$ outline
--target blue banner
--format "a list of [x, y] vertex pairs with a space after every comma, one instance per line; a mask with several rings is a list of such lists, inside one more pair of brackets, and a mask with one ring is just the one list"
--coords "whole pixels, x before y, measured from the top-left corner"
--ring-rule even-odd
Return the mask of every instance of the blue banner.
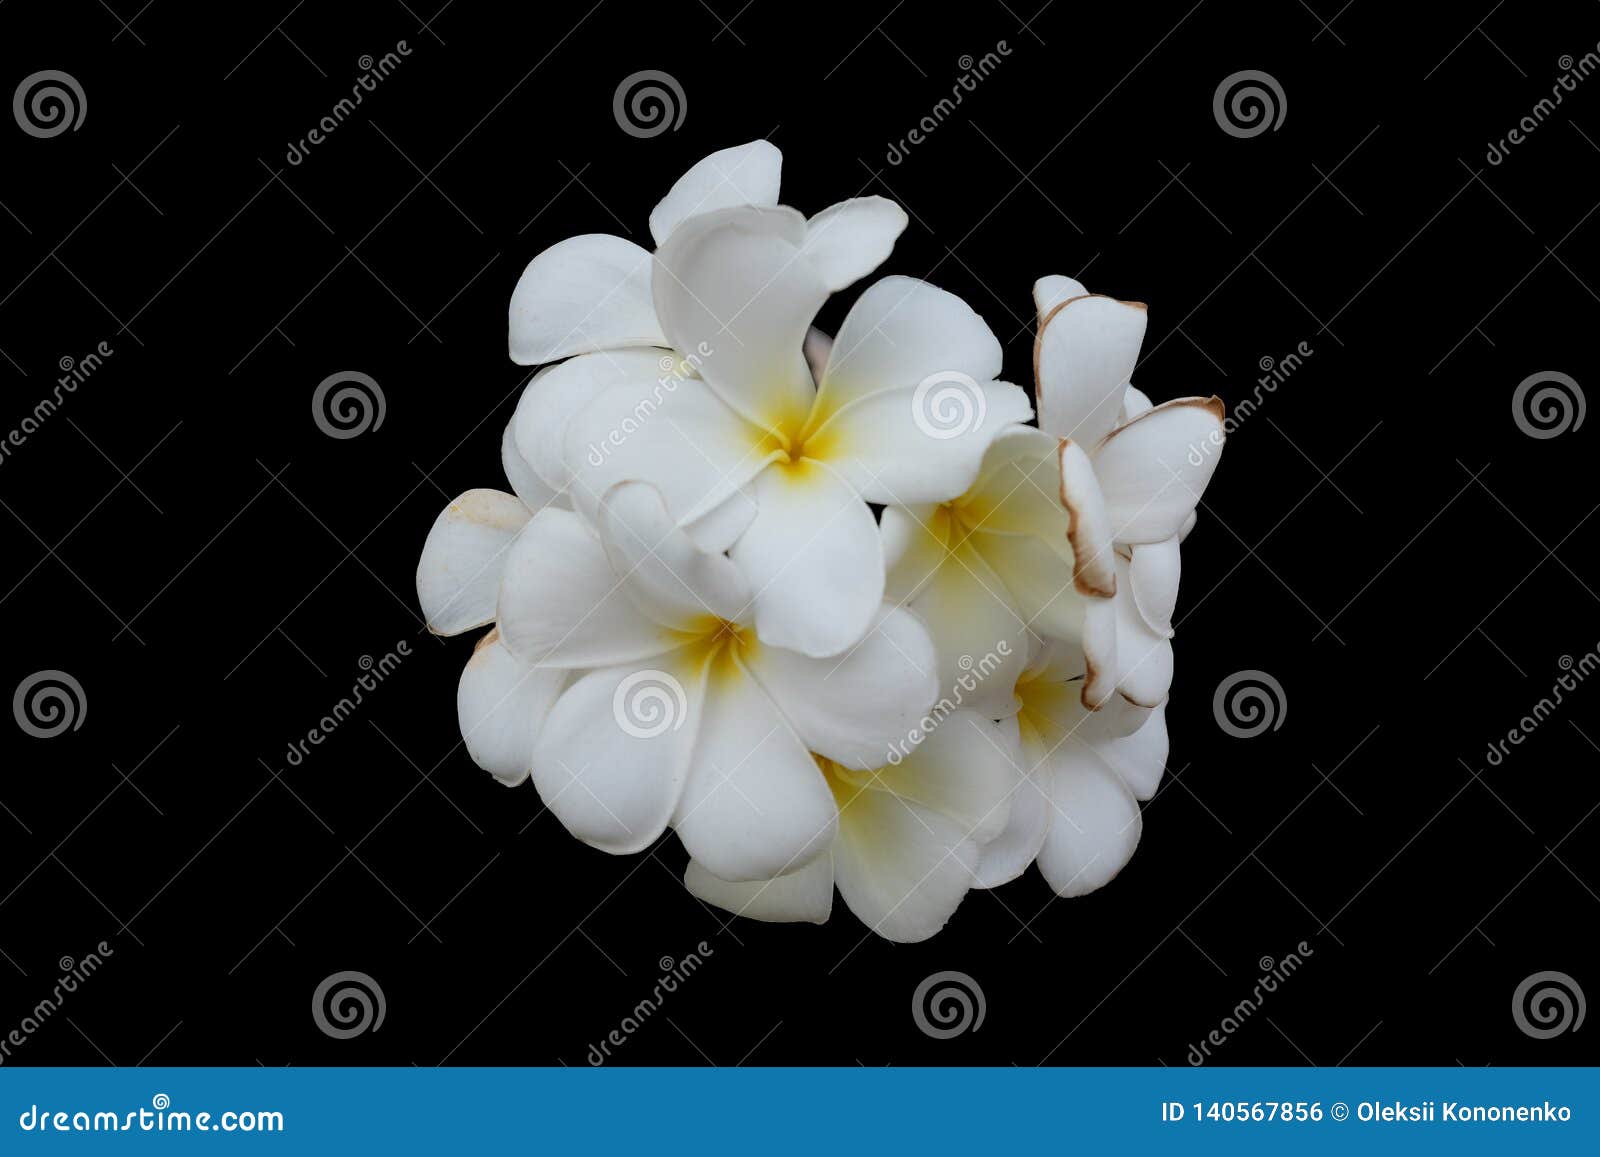
[[699, 1155], [767, 1153], [972, 1154], [1019, 1142], [1035, 1153], [1136, 1152], [1298, 1153], [1414, 1152], [1418, 1142], [1448, 1145], [1450, 1153], [1600, 1153], [1600, 1070], [1594, 1069], [895, 1069], [59, 1069], [0, 1069], [0, 1152], [115, 1150], [273, 1148], [300, 1153], [479, 1151], [479, 1147], [637, 1154], [692, 1148]]

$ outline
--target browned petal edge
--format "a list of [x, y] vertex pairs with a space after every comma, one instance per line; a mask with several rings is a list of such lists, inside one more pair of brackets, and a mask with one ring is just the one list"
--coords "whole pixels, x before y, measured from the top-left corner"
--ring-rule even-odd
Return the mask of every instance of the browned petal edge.
[[497, 626], [494, 626], [484, 635], [475, 642], [474, 647], [474, 655], [485, 648], [494, 644], [500, 639], [500, 633]]
[[1036, 395], [1039, 388], [1039, 377], [1040, 355], [1043, 334], [1049, 323], [1065, 307], [1078, 301], [1098, 297], [1116, 301], [1120, 304], [1147, 311], [1146, 303], [1135, 301], [1122, 301], [1103, 294], [1084, 294], [1066, 299], [1051, 309], [1049, 313], [1040, 319], [1037, 330], [1033, 353], [1033, 366]]
[[[1105, 447], [1112, 439], [1139, 423], [1150, 419], [1153, 415], [1181, 407], [1193, 407], [1207, 411], [1221, 424], [1225, 424], [1226, 416], [1226, 408], [1220, 396], [1213, 395], [1209, 397], [1194, 396], [1172, 399], [1153, 406], [1148, 410], [1117, 426], [1104, 436], [1095, 448], [1096, 454]], [[1225, 439], [1226, 431], [1224, 427], [1223, 435]]]
[[1116, 594], [1117, 587], [1114, 563], [1107, 561], [1096, 568], [1101, 577], [1097, 580], [1090, 570], [1090, 564], [1095, 561], [1094, 555], [1080, 539], [1083, 530], [1081, 517], [1077, 508], [1068, 496], [1063, 458], [1067, 447], [1072, 444], [1071, 439], [1060, 439], [1058, 445], [1059, 499], [1069, 518], [1067, 537], [1074, 554], [1073, 571], [1074, 587], [1079, 593], [1089, 597], [1110, 598]]

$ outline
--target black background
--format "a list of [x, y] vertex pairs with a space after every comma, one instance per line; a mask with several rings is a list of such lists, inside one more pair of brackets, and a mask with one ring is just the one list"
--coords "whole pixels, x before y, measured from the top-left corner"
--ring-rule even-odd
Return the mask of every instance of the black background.
[[[1498, 768], [1484, 755], [1600, 637], [1593, 420], [1547, 441], [1518, 430], [1510, 397], [1529, 374], [1561, 370], [1592, 390], [1600, 303], [1600, 79], [1588, 79], [1497, 166], [1484, 156], [1600, 37], [1595, 4], [1413, 6], [1337, 0], [1161, 6], [986, 1], [966, 5], [480, 4], [432, 0], [215, 6], [13, 0], [0, 11], [3, 92], [41, 68], [72, 73], [89, 104], [79, 129], [42, 140], [0, 123], [0, 427], [16, 429], [71, 359], [109, 342], [113, 356], [0, 466], [0, 680], [7, 694], [35, 670], [69, 671], [87, 699], [79, 728], [47, 741], [0, 726], [0, 1033], [51, 992], [58, 962], [108, 941], [115, 956], [6, 1063], [576, 1064], [652, 990], [661, 960], [711, 946], [705, 967], [618, 1051], [618, 1063], [1184, 1064], [1186, 1052], [1252, 992], [1261, 961], [1310, 945], [1305, 967], [1215, 1053], [1216, 1063], [1594, 1063], [1597, 1025], [1538, 1041], [1515, 1027], [1511, 993], [1532, 972], [1559, 969], [1596, 995], [1598, 686], [1585, 685]], [[1185, 551], [1169, 773], [1130, 867], [1092, 898], [1057, 901], [1037, 876], [968, 900], [941, 936], [912, 948], [873, 939], [840, 903], [827, 927], [727, 924], [680, 887], [684, 853], [670, 835], [646, 857], [610, 858], [570, 839], [527, 788], [506, 792], [473, 766], [458, 743], [453, 688], [472, 645], [421, 631], [412, 578], [427, 527], [450, 496], [504, 484], [498, 442], [527, 374], [505, 357], [505, 304], [522, 266], [543, 247], [577, 232], [616, 232], [648, 244], [646, 214], [682, 170], [710, 150], [765, 135], [784, 150], [783, 200], [809, 212], [861, 192], [897, 198], [912, 222], [883, 271], [923, 276], [971, 301], [1005, 343], [1008, 377], [1029, 380], [1033, 279], [1057, 271], [1152, 308], [1138, 384], [1154, 396], [1250, 396], [1262, 359], [1314, 352], [1235, 432]], [[347, 968], [371, 974], [387, 998], [382, 1029], [343, 1041], [319, 1032], [308, 1007], [319, 980]], [[987, 997], [983, 1027], [948, 1041], [922, 1035], [909, 1008], [918, 981], [946, 968], [972, 975]], [[309, 411], [314, 386], [340, 369], [372, 374], [387, 397], [383, 426], [348, 441], [324, 436]], [[647, 140], [623, 134], [611, 112], [618, 82], [647, 67], [672, 73], [688, 98], [682, 126]], [[1246, 140], [1222, 132], [1211, 105], [1221, 79], [1244, 68], [1270, 72], [1287, 95], [1282, 125]], [[1213, 718], [1213, 690], [1246, 668], [1272, 674], [1287, 701], [1279, 729], [1234, 739]], [[294, 768], [285, 750], [403, 639], [413, 653], [331, 740]], [[298, 167], [284, 153], [399, 40], [412, 54]], [[885, 158], [977, 58], [1005, 42], [1010, 55], [899, 165]]]

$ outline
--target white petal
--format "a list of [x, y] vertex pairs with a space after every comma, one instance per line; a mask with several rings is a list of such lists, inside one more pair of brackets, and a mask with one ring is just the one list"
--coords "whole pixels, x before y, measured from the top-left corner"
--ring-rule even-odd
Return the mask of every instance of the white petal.
[[1153, 708], [1166, 699], [1172, 680], [1174, 667], [1172, 643], [1169, 638], [1153, 631], [1134, 602], [1127, 562], [1118, 558], [1118, 593], [1112, 601], [1116, 609], [1116, 681], [1118, 689], [1134, 703]]
[[1112, 428], [1120, 412], [1124, 390], [1136, 362], [1146, 327], [1146, 312], [1143, 304], [1122, 302], [1107, 297], [1094, 295], [1066, 300], [1042, 321], [1034, 350], [1041, 430], [1092, 446]]
[[793, 872], [765, 881], [730, 882], [719, 879], [697, 861], [690, 859], [684, 879], [688, 891], [699, 899], [735, 914], [762, 921], [826, 923], [831, 913], [834, 885], [832, 861], [830, 855], [820, 855]]
[[803, 353], [815, 383], [822, 380], [832, 348], [832, 338], [824, 332], [812, 326], [808, 331], [803, 346]]
[[525, 506], [533, 511], [558, 500], [558, 494], [536, 474], [521, 455], [515, 443], [515, 418], [513, 417], [503, 432], [501, 447], [501, 458], [504, 471], [513, 490]]
[[1027, 658], [1028, 632], [1002, 580], [970, 542], [950, 551], [936, 545], [948, 539], [942, 532], [949, 515], [936, 511], [928, 528], [907, 529], [912, 513], [897, 507], [887, 507], [882, 515], [885, 539], [916, 537], [929, 543], [928, 549], [915, 548], [901, 556], [891, 577], [896, 592], [916, 592], [909, 605], [929, 628], [938, 657], [941, 699], [996, 719], [1014, 714], [1016, 707], [1013, 688]]
[[1172, 637], [1172, 620], [1179, 588], [1181, 571], [1179, 539], [1175, 535], [1159, 542], [1137, 545], [1132, 548], [1128, 573], [1134, 602], [1146, 624], [1154, 633], [1167, 638]]
[[673, 380], [669, 389], [656, 380], [645, 379], [611, 386], [571, 419], [566, 429], [566, 462], [572, 473], [570, 494], [575, 508], [594, 519], [601, 496], [613, 485], [624, 480], [645, 480], [660, 489], [675, 520], [694, 524], [730, 499], [778, 453], [762, 431], [725, 404], [705, 383], [694, 379]]
[[680, 653], [657, 660], [656, 668], [633, 664], [604, 668], [583, 674], [559, 697], [547, 718], [534, 751], [532, 778], [543, 802], [578, 839], [616, 855], [646, 849], [663, 832], [681, 796], [704, 711], [706, 664], [690, 662]]
[[1198, 511], [1191, 511], [1179, 531], [1178, 537], [1180, 544], [1185, 540], [1196, 524], [1198, 515]]
[[816, 271], [798, 252], [805, 230], [804, 218], [791, 209], [745, 207], [718, 210], [683, 222], [658, 252], [652, 283], [656, 308], [673, 348], [697, 356], [700, 375], [731, 406], [763, 429], [798, 430], [810, 411], [816, 393], [802, 350], [808, 327], [829, 292]]
[[762, 472], [753, 487], [759, 514], [730, 552], [754, 589], [756, 629], [762, 642], [814, 657], [838, 655], [863, 638], [879, 609], [884, 593], [884, 565], [879, 533], [870, 508], [836, 474], [818, 462], [803, 459], [800, 463], [775, 465]]
[[573, 417], [598, 398], [604, 390], [621, 383], [656, 383], [669, 380], [678, 363], [674, 354], [664, 350], [617, 350], [579, 356], [539, 371], [524, 390], [512, 422], [520, 455], [551, 489], [562, 491], [568, 486], [571, 473], [565, 461], [566, 430]]
[[722, 501], [694, 519], [684, 523], [684, 530], [702, 550], [720, 554], [729, 550], [748, 528], [759, 511], [747, 486], [735, 491]]
[[1002, 583], [1019, 615], [1033, 632], [1056, 639], [1081, 641], [1084, 628], [1086, 599], [1075, 589], [1071, 566], [1042, 540], [1028, 535], [980, 534], [974, 536], [974, 546]]
[[937, 663], [933, 643], [921, 621], [908, 611], [885, 604], [862, 640], [839, 658], [813, 659], [782, 648], [759, 645], [749, 657], [749, 669], [787, 716], [810, 750], [853, 769], [870, 769], [883, 765], [902, 744], [907, 751], [915, 744], [909, 737], [934, 701], [938, 690]]
[[1010, 725], [1013, 744], [1020, 757], [1020, 770], [1013, 781], [1006, 827], [993, 839], [982, 845], [974, 886], [985, 888], [997, 887], [1019, 877], [1036, 858], [1045, 836], [1050, 820], [1049, 806], [1040, 783], [1043, 769], [1039, 766], [1046, 756], [1046, 749], [1031, 728], [1018, 736], [1016, 719], [1001, 722]]
[[1058, 306], [1071, 299], [1088, 295], [1089, 291], [1078, 280], [1062, 275], [1050, 275], [1037, 280], [1033, 288], [1033, 296], [1038, 317], [1042, 321]]
[[1120, 671], [1118, 650], [1119, 642], [1120, 604], [1132, 602], [1120, 593], [1118, 597], [1089, 599], [1085, 601], [1084, 629], [1082, 643], [1085, 671], [1081, 694], [1083, 705], [1093, 711], [1103, 708], [1117, 690]]
[[690, 855], [714, 875], [728, 881], [764, 880], [791, 872], [827, 849], [835, 834], [837, 817], [832, 795], [811, 754], [766, 694], [735, 658], [722, 656], [710, 678], [703, 725], [695, 747], [690, 774], [673, 823]]
[[819, 393], [819, 404], [827, 413], [882, 390], [915, 387], [936, 374], [978, 383], [989, 382], [1000, 373], [1002, 358], [1000, 344], [984, 320], [958, 297], [919, 279], [892, 275], [875, 282], [860, 295], [837, 334]]
[[650, 619], [692, 633], [704, 633], [711, 618], [735, 622], [746, 616], [752, 592], [736, 566], [724, 554], [701, 551], [669, 515], [659, 491], [646, 482], [622, 482], [611, 488], [602, 503], [599, 520], [600, 537], [614, 573], [624, 578], [623, 588]]
[[538, 254], [525, 269], [512, 294], [509, 312], [509, 343], [511, 360], [521, 365], [537, 365], [587, 351], [634, 346], [666, 346], [650, 295], [651, 255], [633, 243], [607, 234], [587, 234], [563, 240]]
[[1125, 391], [1121, 411], [1121, 422], [1126, 422], [1148, 411], [1153, 408], [1153, 404], [1148, 396], [1141, 390], [1130, 384]]
[[506, 646], [521, 659], [549, 666], [575, 668], [613, 665], [660, 655], [685, 643], [683, 635], [648, 618], [623, 589], [623, 581], [614, 573], [594, 529], [575, 513], [547, 507], [535, 516], [507, 553], [498, 604], [499, 626]]
[[457, 697], [458, 720], [465, 745], [473, 761], [507, 785], [516, 785], [529, 777], [535, 744], [548, 713], [567, 682], [567, 671], [536, 668], [515, 658], [501, 643], [493, 630], [478, 643], [460, 678]]
[[866, 196], [837, 203], [810, 218], [802, 251], [817, 270], [830, 290], [838, 291], [867, 275], [888, 257], [896, 240], [908, 223], [907, 215], [897, 204], [879, 196]]
[[1056, 751], [1044, 780], [1051, 805], [1051, 825], [1039, 853], [1038, 864], [1045, 879], [1058, 894], [1067, 897], [1082, 896], [1110, 882], [1132, 856], [1142, 832], [1142, 820], [1137, 802], [1119, 777], [1082, 748], [1069, 743]]
[[1111, 519], [1113, 536], [1118, 542], [1151, 543], [1177, 535], [1199, 501], [1220, 459], [1224, 435], [1224, 408], [1219, 398], [1182, 398], [1160, 405], [1112, 432], [1093, 452], [1094, 463]]
[[849, 908], [876, 933], [894, 942], [911, 943], [927, 940], [947, 923], [971, 885], [978, 858], [977, 845], [964, 837], [962, 824], [938, 812], [903, 799], [889, 791], [850, 786], [840, 790], [839, 834], [833, 853], [836, 883]]
[[506, 562], [507, 548], [529, 520], [531, 512], [518, 497], [488, 488], [467, 491], [451, 502], [436, 519], [425, 542], [417, 573], [418, 599], [431, 632], [450, 636], [494, 621], [497, 592]]
[[956, 821], [964, 838], [982, 843], [992, 840], [1006, 828], [1012, 789], [1023, 770], [1015, 720], [995, 721], [969, 710], [958, 710], [932, 720], [933, 725], [919, 745], [891, 764], [875, 769], [872, 784]]
[[1105, 598], [1116, 591], [1111, 518], [1092, 461], [1075, 440], [1063, 439], [1060, 444], [1060, 502], [1069, 517], [1067, 536], [1073, 551], [1075, 585], [1082, 594]]
[[767, 140], [755, 140], [745, 144], [716, 151], [699, 161], [684, 174], [652, 211], [649, 222], [651, 233], [659, 248], [681, 222], [689, 217], [736, 205], [776, 205], [779, 195], [782, 153]]
[[1149, 713], [1142, 726], [1126, 737], [1097, 740], [1093, 746], [1097, 756], [1120, 775], [1134, 796], [1141, 801], [1152, 799], [1159, 785], [1169, 752], [1169, 741], [1164, 704]]
[[869, 501], [897, 505], [945, 501], [963, 494], [976, 480], [986, 451], [998, 434], [1033, 416], [1025, 390], [1009, 383], [990, 381], [978, 383], [964, 379], [940, 380], [927, 390], [917, 387], [879, 391], [840, 410], [805, 442], [805, 453], [830, 463]]

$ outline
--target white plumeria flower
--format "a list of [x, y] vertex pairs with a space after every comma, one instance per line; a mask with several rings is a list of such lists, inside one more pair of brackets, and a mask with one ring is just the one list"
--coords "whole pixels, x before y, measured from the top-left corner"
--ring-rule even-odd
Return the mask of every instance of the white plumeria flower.
[[[643, 346], [668, 346], [651, 294], [651, 253], [626, 239], [606, 234], [587, 234], [563, 240], [538, 254], [525, 269], [512, 295], [509, 313], [510, 358], [521, 365], [540, 365], [583, 353]], [[678, 226], [695, 215], [739, 205], [777, 206], [782, 164], [782, 152], [764, 139], [714, 152], [690, 167], [649, 215], [650, 232], [657, 246], [663, 245]], [[809, 219], [804, 245], [806, 258], [832, 290], [843, 289], [885, 261], [908, 219], [897, 204], [871, 195], [839, 202]]]
[[[928, 623], [939, 653], [943, 695], [998, 719], [1017, 710], [1013, 689], [1027, 661], [1030, 632], [1070, 643], [1080, 658], [1079, 676], [1091, 670], [1111, 673], [1115, 651], [1114, 622], [1090, 612], [1091, 603], [1108, 602], [1115, 589], [1114, 554], [1103, 523], [1093, 522], [1101, 508], [1090, 480], [1091, 510], [1076, 511], [1062, 505], [1057, 439], [1033, 428], [1018, 425], [1000, 434], [987, 450], [977, 480], [962, 494], [942, 504], [886, 507], [880, 523], [888, 568], [888, 596], [916, 611]], [[1107, 657], [1099, 663], [1083, 662], [1083, 655]], [[977, 687], [969, 686], [975, 672], [980, 676]]]
[[854, 914], [881, 937], [903, 943], [924, 941], [945, 926], [976, 879], [982, 846], [1005, 830], [1014, 778], [1013, 766], [1021, 757], [1014, 720], [995, 722], [965, 709], [943, 717], [917, 747], [899, 761], [866, 771], [849, 769], [819, 755], [816, 760], [838, 806], [838, 829], [827, 851], [804, 866], [771, 879], [739, 883], [725, 880], [692, 858], [684, 882], [693, 895], [729, 911], [759, 920], [825, 922], [830, 916], [835, 885]]
[[743, 206], [698, 215], [679, 225], [656, 256], [653, 295], [665, 335], [673, 349], [695, 352], [699, 377], [677, 379], [667, 391], [656, 373], [609, 386], [566, 422], [566, 461], [575, 508], [591, 517], [597, 497], [617, 481], [642, 478], [660, 487], [674, 520], [711, 549], [723, 546], [754, 588], [754, 624], [761, 641], [820, 658], [847, 650], [868, 630], [885, 593], [883, 551], [869, 503], [937, 503], [964, 492], [975, 479], [985, 450], [997, 432], [1032, 415], [1024, 390], [995, 380], [1001, 365], [1000, 345], [982, 319], [958, 298], [913, 278], [887, 277], [863, 291], [834, 339], [821, 380], [814, 379], [805, 349], [813, 318], [829, 295], [829, 285], [806, 255], [811, 232], [794, 210]]
[[1068, 644], [1052, 641], [1036, 645], [1028, 666], [1015, 686], [1020, 708], [1016, 717], [1022, 755], [1005, 830], [981, 849], [977, 885], [992, 888], [1017, 877], [1034, 861], [1053, 890], [1065, 897], [1084, 895], [1108, 883], [1132, 857], [1143, 827], [1138, 802], [1153, 797], [1169, 753], [1164, 706], [1144, 709], [1119, 696], [1100, 711], [1085, 707], [1081, 656]]
[[1224, 410], [1220, 398], [1185, 397], [1155, 406], [1129, 383], [1146, 328], [1145, 306], [1091, 294], [1074, 279], [1054, 275], [1040, 280], [1033, 289], [1040, 319], [1034, 358], [1041, 430], [1060, 438], [1062, 503], [1072, 510], [1088, 509], [1115, 545], [1115, 598], [1091, 607], [1090, 616], [1102, 621], [1088, 633], [1095, 638], [1114, 637], [1113, 671], [1107, 680], [1096, 680], [1095, 656], [1090, 657], [1091, 679], [1083, 690], [1090, 707], [1103, 705], [1107, 682], [1135, 704], [1153, 708], [1165, 700], [1172, 678], [1171, 620], [1180, 577], [1178, 544], [1219, 461], [1224, 439]]
[[531, 757], [533, 781], [546, 805], [577, 838], [612, 853], [646, 849], [670, 823], [695, 860], [724, 881], [766, 879], [799, 869], [831, 846], [839, 822], [834, 796], [812, 753], [851, 769], [875, 768], [932, 704], [936, 686], [932, 643], [914, 614], [885, 604], [876, 609], [872, 632], [844, 658], [818, 660], [760, 642], [752, 628], [752, 587], [726, 555], [700, 550], [670, 516], [659, 492], [643, 482], [624, 482], [608, 490], [592, 524], [570, 510], [546, 509], [535, 515], [509, 549], [498, 607], [501, 641], [510, 655], [535, 669], [571, 671], [570, 680], [544, 718]]

